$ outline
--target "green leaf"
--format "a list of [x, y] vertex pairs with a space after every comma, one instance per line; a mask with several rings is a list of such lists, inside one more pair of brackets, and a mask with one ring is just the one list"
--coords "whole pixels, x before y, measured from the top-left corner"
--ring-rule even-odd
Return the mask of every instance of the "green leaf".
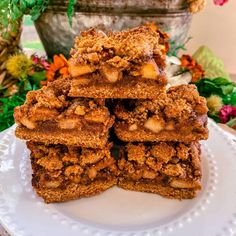
[[4, 27], [8, 27], [9, 23], [9, 19], [7, 18], [3, 18], [1, 22], [1, 25], [2, 23]]
[[23, 104], [25, 100], [26, 95], [25, 91], [24, 93], [18, 94], [16, 94], [9, 98], [0, 98], [0, 131], [2, 131], [14, 124], [14, 116], [13, 118], [14, 109], [15, 107]]
[[9, 4], [8, 0], [1, 0], [0, 3], [0, 11], [5, 10], [8, 8]]
[[27, 5], [25, 0], [20, 0], [20, 10], [25, 14], [27, 9]]
[[33, 20], [33, 21], [37, 20], [41, 13], [40, 10], [40, 6], [36, 5], [30, 10], [29, 14], [31, 15], [31, 20]]
[[[37, 20], [40, 16], [41, 15], [38, 11], [37, 13], [33, 13], [31, 17], [32, 22], [33, 21]], [[30, 14], [31, 14], [31, 13], [30, 12]]]
[[215, 122], [220, 123], [220, 119], [218, 114], [208, 114], [209, 117], [212, 118]]
[[215, 78], [212, 80], [215, 84], [220, 86], [221, 85], [225, 85], [230, 84], [232, 83], [227, 80], [227, 79], [219, 77], [217, 78]]
[[13, 19], [16, 20], [20, 18], [23, 14], [20, 10], [17, 5], [13, 5]]
[[38, 0], [37, 3], [38, 1], [38, 5], [42, 5], [46, 2], [48, 1], [46, 0], [47, 1], [43, 0]]
[[232, 119], [226, 123], [229, 127], [236, 127], [236, 117]]
[[29, 79], [33, 85], [33, 90], [36, 90], [40, 88], [40, 82], [46, 79], [46, 71], [44, 70], [45, 71], [35, 72]]
[[206, 74], [207, 79], [208, 78], [211, 78], [222, 77], [227, 79], [228, 80], [230, 79], [226, 69], [225, 70], [224, 62], [212, 52], [209, 48], [205, 46], [201, 46], [193, 55], [193, 57], [203, 68]]
[[210, 79], [206, 78], [197, 82], [196, 85], [201, 96], [208, 97], [212, 94], [215, 94], [220, 96], [223, 97], [228, 94], [232, 93], [235, 87], [235, 84], [232, 82], [224, 78], [220, 78]]
[[227, 85], [225, 85], [221, 87], [223, 95], [226, 95], [232, 93], [232, 92], [234, 88], [235, 87], [231, 84]]
[[24, 83], [24, 91], [28, 91], [32, 90], [32, 86], [30, 82], [27, 80], [25, 80]]
[[76, 0], [69, 0], [69, 4], [67, 10], [67, 14], [70, 26], [72, 27], [72, 19], [74, 12], [74, 7], [76, 3]]
[[167, 54], [169, 55], [167, 56], [173, 56], [178, 57], [178, 54], [180, 50], [186, 51], [186, 45], [192, 38], [193, 37], [188, 37], [186, 41], [182, 44], [181, 45], [177, 45], [175, 41], [171, 40], [170, 41], [169, 40], [170, 48]]
[[11, 0], [13, 5], [17, 5], [18, 4], [18, 0]]
[[35, 3], [36, 5], [35, 0], [25, 0], [26, 3], [28, 7], [31, 7], [35, 5]]
[[229, 105], [236, 106], [236, 92], [229, 94], [223, 97], [223, 102], [225, 105]]

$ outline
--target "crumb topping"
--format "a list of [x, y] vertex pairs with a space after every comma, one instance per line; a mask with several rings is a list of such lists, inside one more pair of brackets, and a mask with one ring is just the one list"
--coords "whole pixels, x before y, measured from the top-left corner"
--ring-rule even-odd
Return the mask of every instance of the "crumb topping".
[[109, 143], [103, 150], [97, 149], [89, 149], [73, 147], [69, 147], [62, 145], [48, 145], [46, 146], [42, 144], [29, 141], [28, 140], [27, 145], [31, 152], [31, 160], [33, 168], [33, 174], [39, 175], [39, 181], [40, 182], [36, 183], [42, 187], [56, 188], [65, 186], [67, 182], [81, 183], [85, 184], [96, 178], [98, 179], [105, 177], [114, 176], [118, 174], [118, 168], [114, 165], [115, 161], [110, 153], [110, 149], [111, 145]]
[[113, 118], [110, 114], [109, 110], [105, 106], [105, 100], [103, 99], [73, 98], [73, 99], [67, 96], [68, 90], [67, 85], [68, 87], [67, 81], [63, 79], [64, 83], [59, 83], [56, 81], [41, 89], [36, 91], [30, 91], [27, 95], [25, 103], [21, 106], [15, 108], [14, 115], [15, 120], [17, 123], [27, 127], [27, 128], [32, 129], [46, 125], [52, 123], [57, 127], [61, 129], [81, 129], [84, 127], [92, 127], [92, 126], [96, 129], [102, 126], [107, 127], [111, 125]]
[[81, 33], [81, 35], [76, 38], [75, 41], [74, 49], [71, 50], [71, 54], [73, 58], [76, 58], [77, 62], [83, 62], [97, 64], [106, 61], [111, 64], [119, 66], [117, 65], [121, 62], [121, 66], [128, 67], [130, 62], [135, 62], [137, 63], [146, 58], [152, 58], [154, 54], [161, 54], [160, 45], [159, 43], [160, 39], [160, 34], [154, 30], [147, 26], [143, 26], [119, 32], [110, 32], [107, 36], [104, 32], [94, 29], [94, 28], [87, 31]]
[[[147, 179], [158, 182], [162, 181], [164, 185], [173, 183], [173, 185], [178, 185], [180, 180], [184, 189], [184, 184], [188, 184], [185, 188], [194, 188], [200, 185], [197, 184], [201, 177], [200, 154], [200, 148], [199, 144], [194, 142], [189, 144], [176, 143], [172, 142], [161, 142], [157, 144], [140, 143], [138, 144], [128, 144], [121, 155], [118, 161], [118, 166], [121, 171], [121, 175], [126, 178], [138, 181]], [[188, 156], [185, 160], [181, 154], [182, 153], [187, 153]], [[136, 153], [136, 156], [133, 154]]]
[[101, 81], [106, 82], [114, 83], [126, 76], [133, 77], [140, 77], [146, 79], [153, 79], [158, 80], [164, 73], [166, 52], [168, 43], [168, 39], [166, 34], [160, 32], [158, 28], [154, 28], [149, 24], [120, 32], [111, 32], [107, 34], [99, 30], [93, 29], [83, 32], [75, 40], [74, 48], [71, 49], [71, 57], [69, 60], [69, 70], [71, 77], [77, 78], [81, 76], [94, 74], [98, 73]]
[[[119, 121], [125, 123], [129, 125], [129, 131], [136, 130], [142, 127], [152, 132], [157, 133], [163, 130], [167, 130], [169, 131], [177, 129], [186, 133], [192, 132], [193, 129], [201, 131], [205, 129], [207, 113], [208, 109], [207, 108], [205, 99], [199, 95], [195, 86], [196, 85], [181, 85], [169, 89], [166, 94], [162, 94], [159, 99], [151, 100], [124, 100], [118, 101], [116, 106], [114, 110], [115, 114]], [[132, 128], [135, 124], [135, 129]]]

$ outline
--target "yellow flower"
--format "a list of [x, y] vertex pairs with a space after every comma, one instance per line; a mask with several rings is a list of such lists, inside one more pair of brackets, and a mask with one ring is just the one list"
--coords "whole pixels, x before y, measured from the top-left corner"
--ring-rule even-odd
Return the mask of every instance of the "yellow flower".
[[207, 98], [207, 104], [209, 111], [210, 114], [215, 114], [219, 112], [223, 105], [221, 97], [220, 97], [216, 95], [211, 95], [211, 96]]
[[23, 78], [27, 77], [27, 76], [30, 72], [32, 70], [32, 66], [33, 64], [32, 60], [27, 57], [26, 55], [22, 54], [17, 54], [12, 56], [7, 60], [6, 67], [9, 73], [16, 78], [20, 79]]

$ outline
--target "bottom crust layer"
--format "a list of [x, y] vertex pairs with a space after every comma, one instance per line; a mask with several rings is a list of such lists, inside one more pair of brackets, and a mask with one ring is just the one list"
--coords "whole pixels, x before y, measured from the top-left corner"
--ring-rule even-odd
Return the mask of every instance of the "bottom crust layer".
[[195, 197], [196, 197], [197, 191], [196, 189], [178, 189], [168, 186], [163, 186], [162, 184], [146, 183], [138, 182], [130, 180], [125, 180], [127, 179], [120, 178], [117, 184], [120, 187], [127, 190], [135, 191], [152, 193], [161, 195], [161, 196], [172, 199], [180, 199], [178, 200], [187, 199], [191, 199]]
[[21, 126], [19, 126], [18, 128], [17, 126], [15, 133], [17, 137], [23, 139], [27, 140], [31, 140], [35, 142], [41, 142], [45, 144], [63, 144], [69, 146], [79, 146], [84, 147], [101, 148], [105, 146], [107, 142], [108, 138], [108, 134], [103, 136], [102, 136], [98, 133], [93, 132], [92, 136], [91, 133], [87, 132], [79, 131], [63, 130], [63, 133], [60, 129], [59, 131], [53, 130], [31, 130], [25, 127]]
[[101, 83], [95, 84], [81, 85], [78, 79], [73, 79], [71, 88], [69, 92], [69, 96], [74, 97], [80, 97], [101, 98], [109, 98], [142, 99], [153, 99], [158, 98], [159, 95], [165, 93], [165, 84], [159, 84], [157, 81], [149, 79], [150, 80], [143, 80], [139, 78], [127, 78], [126, 80], [122, 80], [115, 83]]
[[65, 189], [56, 189], [40, 188], [34, 187], [34, 188], [38, 195], [44, 199], [45, 203], [50, 203], [63, 202], [71, 200], [79, 199], [80, 198], [93, 196], [101, 193], [108, 189], [117, 184], [117, 180], [118, 179], [115, 178], [108, 180], [98, 180], [91, 183], [87, 185], [79, 184], [72, 184], [68, 185]]

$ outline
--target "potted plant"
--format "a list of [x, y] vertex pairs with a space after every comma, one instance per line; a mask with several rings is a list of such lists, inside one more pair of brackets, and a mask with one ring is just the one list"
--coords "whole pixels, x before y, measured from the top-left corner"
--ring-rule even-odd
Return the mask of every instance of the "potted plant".
[[[70, 47], [72, 46], [74, 38], [80, 31], [92, 27], [96, 27], [107, 30], [113, 29], [119, 30], [137, 25], [149, 21], [155, 21], [164, 30], [169, 32], [172, 39], [179, 45], [183, 42], [186, 37], [191, 21], [191, 15], [203, 9], [207, 0], [164, 0], [160, 1], [154, 0], [132, 0], [134, 1], [122, 0], [113, 1], [111, 0], [89, 0], [91, 1], [83, 0], [1, 0], [0, 5], [1, 16], [0, 17], [0, 31], [6, 26], [16, 21], [20, 22], [21, 17], [25, 14], [29, 14], [35, 22], [36, 27], [43, 44], [48, 55], [50, 57], [59, 52], [68, 55]], [[223, 5], [229, 0], [213, 0], [216, 5]], [[7, 13], [11, 20], [6, 19]], [[14, 30], [16, 34], [21, 31]], [[16, 29], [18, 27], [12, 27]]]
[[[48, 55], [50, 57], [59, 52], [68, 55], [75, 36], [82, 30], [92, 27], [96, 27], [107, 30], [120, 30], [129, 27], [133, 27], [148, 21], [154, 21], [159, 24], [162, 29], [169, 32], [172, 38], [177, 44], [181, 44], [184, 40], [191, 22], [191, 14], [200, 10], [204, 7], [206, 0], [165, 0], [161, 1], [151, 0], [136, 0], [130, 1], [119, 0], [115, 1], [109, 0], [89, 0], [91, 1], [82, 0], [2, 0], [0, 4], [0, 9], [11, 14], [9, 14], [13, 21], [19, 19], [25, 14], [29, 14], [35, 22], [36, 28]], [[0, 19], [0, 24], [2, 24], [2, 19]]]

